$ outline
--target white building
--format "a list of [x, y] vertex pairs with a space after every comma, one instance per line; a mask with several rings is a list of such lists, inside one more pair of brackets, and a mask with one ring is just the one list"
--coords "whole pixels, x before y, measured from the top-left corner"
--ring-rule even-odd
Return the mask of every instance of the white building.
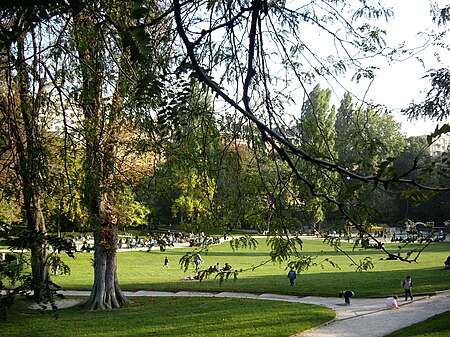
[[446, 152], [450, 151], [450, 134], [446, 133], [448, 134], [443, 134], [438, 138], [434, 140], [434, 142], [430, 145], [429, 150], [430, 154], [434, 157], [438, 157], [442, 155]]

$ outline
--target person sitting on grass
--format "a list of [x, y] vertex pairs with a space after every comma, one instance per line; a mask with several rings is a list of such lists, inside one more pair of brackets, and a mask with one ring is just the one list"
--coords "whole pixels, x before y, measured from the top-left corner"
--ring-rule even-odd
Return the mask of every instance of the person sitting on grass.
[[232, 269], [231, 265], [230, 265], [227, 263], [225, 263], [225, 265], [223, 269], [223, 271], [228, 271]]
[[446, 269], [450, 269], [450, 257], [449, 255], [444, 263]]
[[398, 296], [396, 295], [391, 296], [393, 297], [388, 297], [386, 301], [386, 304], [387, 308], [392, 309], [399, 309], [399, 307], [397, 302]]

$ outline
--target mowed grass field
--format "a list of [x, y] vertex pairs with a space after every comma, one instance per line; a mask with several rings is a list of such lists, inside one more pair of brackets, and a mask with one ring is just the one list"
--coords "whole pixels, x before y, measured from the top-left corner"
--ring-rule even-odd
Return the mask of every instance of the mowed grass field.
[[[416, 263], [408, 263], [392, 260], [380, 260], [386, 256], [378, 250], [352, 250], [352, 244], [341, 244], [354, 261], [359, 261], [370, 255], [374, 264], [374, 268], [364, 272], [356, 272], [355, 267], [347, 257], [316, 239], [304, 240], [303, 254], [316, 256], [317, 265], [298, 275], [295, 287], [291, 287], [288, 282], [286, 265], [270, 262], [258, 268], [241, 273], [236, 280], [230, 279], [221, 284], [214, 277], [201, 281], [181, 281], [184, 276], [196, 274], [193, 265], [185, 272], [179, 265], [180, 258], [189, 251], [185, 249], [173, 249], [162, 252], [158, 251], [144, 252], [118, 252], [118, 267], [119, 281], [123, 290], [133, 291], [140, 290], [169, 291], [210, 291], [214, 292], [227, 291], [265, 293], [263, 292], [301, 295], [336, 296], [338, 292], [344, 289], [352, 289], [359, 297], [376, 296], [385, 296], [403, 292], [399, 282], [407, 275], [412, 275], [415, 293], [428, 293], [450, 288], [450, 271], [444, 269], [444, 261], [450, 253], [450, 243], [433, 243], [421, 255]], [[218, 263], [222, 266], [227, 262], [235, 269], [246, 270], [268, 260], [269, 249], [264, 239], [259, 239], [258, 248], [232, 251], [228, 243], [212, 246], [207, 253], [202, 254], [205, 269]], [[53, 280], [65, 289], [90, 289], [93, 282], [92, 253], [81, 253], [76, 255], [76, 259], [64, 258], [64, 261], [71, 267], [71, 274], [57, 276]], [[169, 268], [163, 268], [164, 256], [169, 256], [170, 262]], [[328, 258], [338, 265], [339, 269], [326, 262], [320, 264]], [[421, 248], [411, 244], [408, 248]], [[398, 244], [387, 244], [394, 247]]]
[[[33, 337], [96, 336], [100, 337], [155, 336], [220, 337], [267, 336], [288, 337], [329, 321], [335, 317], [334, 311], [324, 307], [297, 303], [243, 299], [200, 297], [130, 297], [132, 303], [118, 310], [91, 312], [80, 306], [58, 310], [58, 318], [31, 309], [29, 300], [19, 300], [9, 312], [7, 321], [1, 322], [0, 336], [18, 337], [23, 336]], [[439, 243], [431, 245], [421, 256], [417, 263], [404, 263], [397, 261], [379, 260], [385, 256], [376, 250], [354, 250], [348, 243], [342, 246], [355, 261], [371, 256], [376, 268], [366, 272], [356, 272], [349, 259], [318, 240], [304, 240], [303, 254], [315, 256], [318, 265], [300, 274], [294, 287], [290, 286], [286, 276], [286, 265], [268, 263], [259, 268], [241, 273], [237, 280], [228, 280], [221, 284], [213, 278], [202, 281], [181, 281], [184, 276], [196, 274], [192, 265], [187, 272], [182, 270], [178, 262], [188, 249], [145, 252], [118, 252], [119, 282], [124, 290], [133, 291], [138, 290], [177, 291], [181, 290], [218, 292], [225, 291], [306, 295], [336, 296], [340, 290], [350, 288], [359, 296], [385, 296], [395, 293], [403, 293], [399, 283], [408, 274], [413, 276], [414, 294], [450, 289], [450, 271], [443, 268], [443, 262], [450, 253], [450, 243]], [[203, 256], [205, 269], [218, 262], [223, 266], [226, 261], [236, 269], [249, 269], [267, 260], [269, 250], [262, 238], [258, 248], [233, 252], [227, 243], [211, 247]], [[64, 258], [71, 268], [71, 274], [53, 277], [54, 281], [66, 289], [90, 290], [93, 280], [92, 253], [76, 254], [76, 259]], [[411, 336], [412, 330], [415, 337], [436, 336], [448, 336], [448, 312], [409, 329], [400, 331], [394, 336]], [[341, 268], [334, 268], [329, 264], [319, 264], [326, 259], [330, 259]], [[162, 268], [165, 255], [171, 260], [169, 268]]]
[[0, 336], [17, 337], [74, 337], [92, 336], [103, 337], [170, 336], [197, 337], [201, 336], [216, 337], [232, 337], [253, 336], [258, 337], [289, 336], [327, 322], [335, 317], [335, 313], [330, 309], [323, 307], [304, 304], [249, 299], [202, 298], [196, 297], [134, 297], [131, 305], [116, 310], [91, 312], [81, 307], [76, 307], [58, 310], [58, 320], [50, 315], [36, 312], [27, 308], [25, 303], [21, 302], [21, 307], [15, 307], [6, 322], [1, 322], [0, 331]]

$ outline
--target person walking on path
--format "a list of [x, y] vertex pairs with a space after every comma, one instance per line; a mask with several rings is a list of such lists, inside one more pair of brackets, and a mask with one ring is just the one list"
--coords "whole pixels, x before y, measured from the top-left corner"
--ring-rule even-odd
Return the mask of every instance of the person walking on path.
[[407, 275], [405, 279], [406, 280], [403, 280], [401, 284], [405, 292], [405, 301], [409, 300], [408, 299], [409, 296], [411, 300], [413, 300], [412, 289], [412, 280], [410, 275]]
[[288, 273], [287, 277], [288, 277], [291, 286], [294, 286], [296, 277], [297, 277], [297, 275], [295, 271], [296, 270], [291, 269]]
[[345, 305], [350, 305], [350, 298], [355, 295], [353, 291], [348, 290], [344, 290], [339, 293], [339, 297], [341, 298], [344, 297], [345, 303]]

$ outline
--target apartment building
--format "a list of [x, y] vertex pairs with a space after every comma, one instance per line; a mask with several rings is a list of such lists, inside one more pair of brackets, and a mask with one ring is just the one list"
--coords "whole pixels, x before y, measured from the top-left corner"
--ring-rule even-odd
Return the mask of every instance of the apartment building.
[[434, 157], [438, 157], [444, 154], [445, 152], [450, 151], [450, 134], [446, 133], [448, 134], [443, 134], [438, 138], [430, 145], [429, 150], [430, 154]]

